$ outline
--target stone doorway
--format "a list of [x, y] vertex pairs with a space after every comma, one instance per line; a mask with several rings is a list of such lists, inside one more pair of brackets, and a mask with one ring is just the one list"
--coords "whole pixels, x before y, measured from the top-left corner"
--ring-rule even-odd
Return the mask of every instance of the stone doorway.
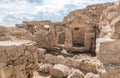
[[85, 29], [81, 27], [74, 27], [72, 30], [72, 41], [73, 47], [84, 47], [84, 41], [85, 33]]

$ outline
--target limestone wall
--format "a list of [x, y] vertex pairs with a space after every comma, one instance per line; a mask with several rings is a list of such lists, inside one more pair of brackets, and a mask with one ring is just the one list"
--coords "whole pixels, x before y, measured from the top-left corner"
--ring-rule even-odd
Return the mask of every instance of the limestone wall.
[[96, 49], [98, 59], [103, 63], [103, 69], [104, 70], [100, 71], [99, 70], [100, 78], [119, 78], [120, 76], [120, 61], [119, 63], [120, 58], [120, 54], [119, 49], [120, 45], [119, 42], [120, 44], [119, 38], [120, 40], [119, 34], [120, 36], [119, 31], [119, 26], [120, 28], [119, 24], [120, 16], [118, 11], [118, 7], [120, 6], [117, 5], [112, 5], [114, 6], [109, 6], [108, 8], [104, 10], [102, 15], [101, 16], [100, 22], [99, 26], [101, 31], [100, 38], [97, 39], [97, 46], [96, 44], [97, 49], [97, 51]]
[[73, 26], [78, 26], [76, 25], [83, 26], [88, 26], [83, 24], [88, 23], [92, 24], [92, 23], [98, 26], [99, 26], [100, 18], [101, 15], [104, 9], [105, 9], [109, 6], [113, 5], [113, 3], [106, 3], [102, 4], [98, 4], [85, 7], [87, 8], [76, 10], [72, 12], [64, 18], [63, 22], [68, 25]]
[[36, 32], [35, 35], [35, 40], [37, 43], [39, 48], [40, 47], [46, 48], [50, 48], [54, 47], [54, 41], [56, 40], [54, 40], [52, 32], [48, 31], [41, 30], [41, 31]]
[[[100, 17], [104, 9], [105, 9], [109, 6], [114, 4], [112, 3], [104, 3], [106, 4], [102, 4], [92, 5], [87, 7], [83, 9], [77, 10], [72, 12], [64, 18], [63, 22], [66, 26], [71, 28], [72, 30], [72, 44], [77, 43], [82, 44], [80, 45], [84, 45], [83, 46], [86, 51], [93, 51], [95, 50], [95, 46], [96, 42], [95, 44], [96, 37], [100, 36], [99, 35], [99, 27]], [[76, 29], [79, 28], [79, 30], [78, 31], [74, 29]]]
[[36, 56], [37, 48], [36, 43], [31, 41], [21, 40], [22, 41], [18, 40], [20, 41], [16, 40], [18, 41], [0, 41], [0, 78], [31, 78], [33, 73], [33, 70], [37, 68], [36, 67], [35, 65], [37, 61], [37, 54]]

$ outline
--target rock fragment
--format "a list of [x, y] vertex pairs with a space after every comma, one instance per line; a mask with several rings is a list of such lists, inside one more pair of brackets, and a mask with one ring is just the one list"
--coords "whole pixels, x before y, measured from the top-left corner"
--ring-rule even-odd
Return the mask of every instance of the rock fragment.
[[79, 70], [77, 69], [73, 69], [72, 68], [71, 73], [67, 78], [84, 78], [84, 74]]
[[64, 65], [60, 64], [56, 64], [50, 71], [50, 74], [55, 77], [57, 78], [61, 78], [66, 77], [68, 76], [70, 72], [70, 68]]

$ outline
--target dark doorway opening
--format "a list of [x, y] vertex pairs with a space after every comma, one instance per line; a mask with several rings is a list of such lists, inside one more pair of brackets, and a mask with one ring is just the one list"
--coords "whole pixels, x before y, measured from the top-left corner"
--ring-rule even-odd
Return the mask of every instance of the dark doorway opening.
[[84, 47], [84, 44], [78, 43], [73, 43], [73, 46], [76, 47]]

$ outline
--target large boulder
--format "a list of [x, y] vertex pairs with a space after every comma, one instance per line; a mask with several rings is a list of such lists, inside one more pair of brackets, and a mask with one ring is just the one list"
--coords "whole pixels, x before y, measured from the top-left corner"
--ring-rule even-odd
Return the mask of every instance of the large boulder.
[[54, 64], [56, 64], [57, 60], [56, 61], [56, 56], [55, 56], [51, 54], [46, 54], [44, 58], [46, 62]]
[[73, 68], [79, 69], [80, 65], [80, 61], [74, 59], [67, 57], [69, 58], [64, 59], [67, 61], [65, 61], [65, 65], [66, 65]]
[[99, 52], [97, 54], [98, 59], [103, 63], [106, 64], [120, 64], [120, 51], [119, 53], [120, 49], [120, 40], [115, 41], [105, 42], [101, 43], [99, 50]]
[[106, 65], [103, 67], [105, 68], [100, 71], [99, 70], [99, 74], [100, 78], [120, 78], [120, 65]]
[[56, 64], [50, 71], [50, 73], [53, 77], [60, 78], [67, 77], [68, 76], [70, 72], [70, 68], [64, 65], [60, 64]]
[[100, 77], [101, 78], [119, 78], [120, 76], [119, 71], [120, 73], [120, 59], [119, 61], [120, 57], [120, 51], [119, 53], [120, 47], [119, 49], [120, 44], [120, 40], [115, 40], [117, 41], [109, 41], [101, 43], [100, 47], [99, 48], [99, 52], [97, 54], [98, 59], [104, 64], [101, 70], [100, 68], [99, 71], [98, 70]]
[[85, 59], [87, 60], [82, 60], [80, 63], [80, 65], [79, 69], [82, 69], [90, 72], [97, 73], [97, 71], [96, 67], [100, 66], [102, 64], [98, 61], [100, 60], [94, 59]]
[[49, 73], [50, 72], [50, 68], [51, 70], [53, 66], [52, 64], [39, 64], [39, 69], [37, 70], [43, 73]]
[[73, 62], [75, 63], [71, 65], [75, 65], [73, 66], [77, 67], [77, 69], [81, 69], [89, 72], [97, 73], [97, 71], [96, 67], [101, 66], [101, 62], [95, 57], [91, 57], [87, 55], [81, 55], [77, 56], [75, 56], [74, 55], [73, 60], [77, 62]]

